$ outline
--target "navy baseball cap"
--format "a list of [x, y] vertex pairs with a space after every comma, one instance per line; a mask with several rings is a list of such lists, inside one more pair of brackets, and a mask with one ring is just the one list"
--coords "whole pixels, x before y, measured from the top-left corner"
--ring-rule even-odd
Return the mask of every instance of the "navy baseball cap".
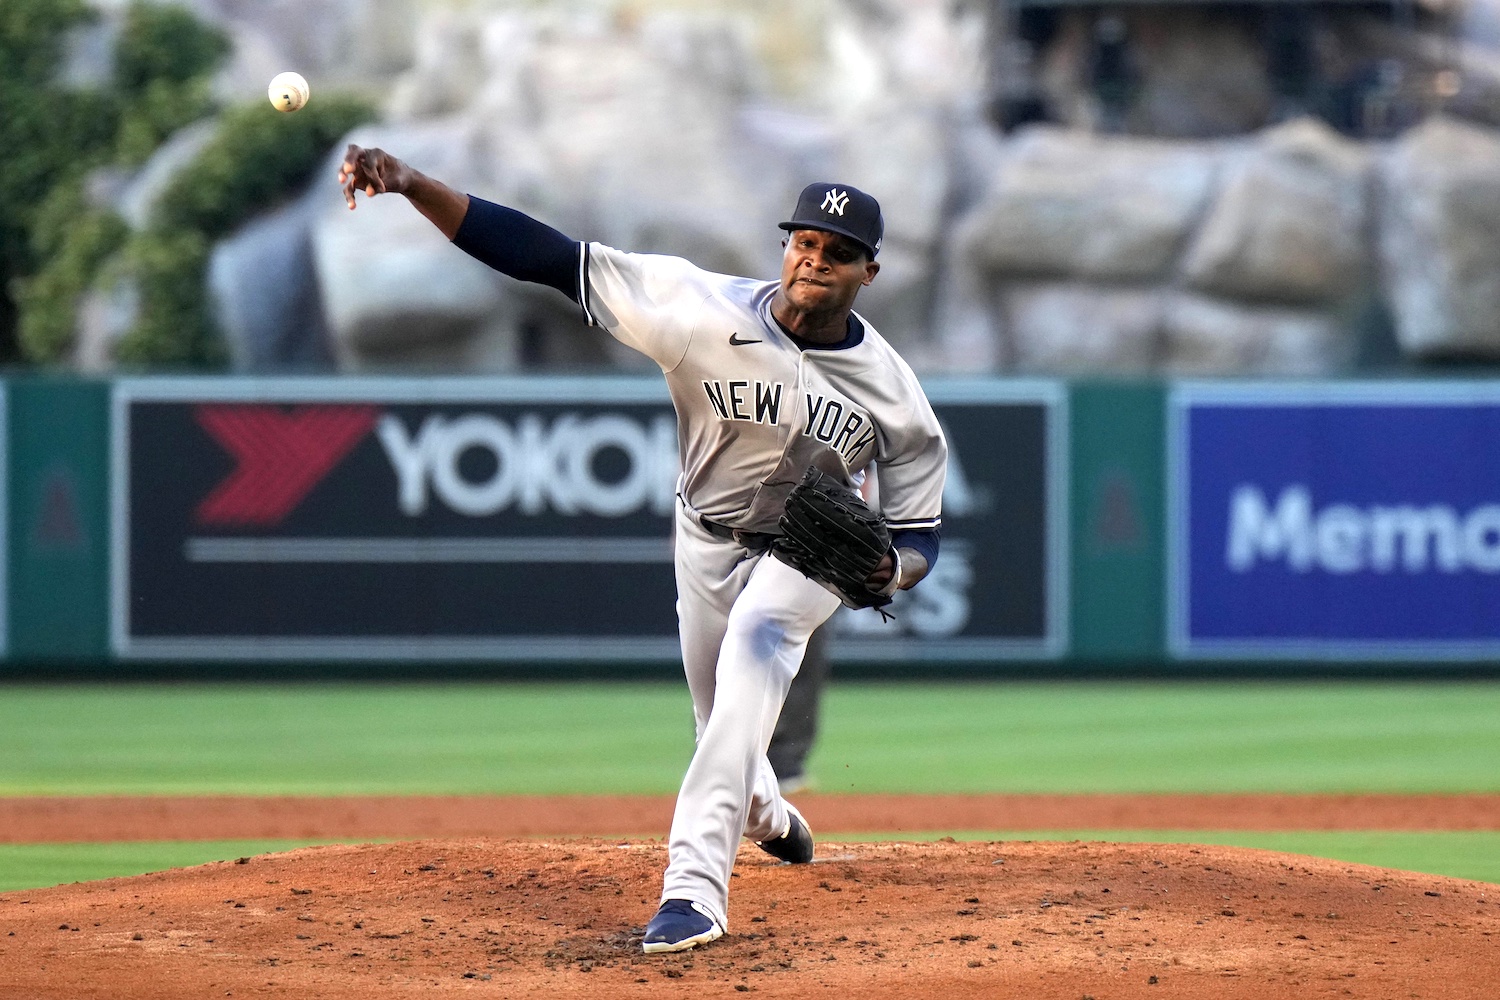
[[779, 228], [789, 231], [807, 229], [833, 232], [850, 238], [862, 245], [872, 259], [879, 253], [883, 236], [883, 220], [878, 202], [871, 196], [851, 186], [818, 182], [808, 185], [801, 192], [791, 219], [779, 224]]

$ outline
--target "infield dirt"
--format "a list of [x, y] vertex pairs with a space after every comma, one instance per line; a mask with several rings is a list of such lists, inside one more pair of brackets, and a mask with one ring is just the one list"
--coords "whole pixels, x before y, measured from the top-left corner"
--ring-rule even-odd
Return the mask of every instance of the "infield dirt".
[[1261, 851], [1222, 847], [1096, 843], [820, 843], [815, 864], [782, 866], [747, 844], [736, 865], [729, 934], [707, 947], [675, 956], [644, 956], [639, 947], [643, 925], [655, 908], [666, 849], [659, 840], [453, 838], [311, 848], [135, 877], [0, 894], [0, 997], [29, 998], [298, 997], [339, 999], [422, 996], [614, 998], [759, 994], [779, 998], [1022, 998], [1045, 1000], [1144, 998], [1492, 998], [1500, 978], [1500, 886]]
[[325, 997], [334, 1000], [435, 995], [610, 998], [760, 994], [773, 997], [1094, 998], [1492, 997], [1500, 975], [1500, 908], [1491, 885], [1244, 849], [1088, 843], [822, 844], [814, 865], [782, 866], [748, 847], [736, 867], [730, 934], [697, 952], [647, 957], [638, 950], [643, 924], [653, 910], [666, 848], [655, 842], [468, 840], [318, 847], [161, 873], [0, 896], [0, 978], [6, 996], [32, 998]]
[[[251, 796], [129, 796], [0, 798], [0, 843], [100, 842], [142, 840], [268, 839], [341, 840], [356, 839], [621, 835], [653, 835], [669, 829], [674, 801], [670, 796], [413, 796], [349, 797]], [[1078, 794], [884, 795], [806, 794], [796, 800], [817, 830], [921, 834], [933, 830], [1169, 829], [1174, 830], [1500, 830], [1500, 794], [1401, 795], [1393, 794]]]

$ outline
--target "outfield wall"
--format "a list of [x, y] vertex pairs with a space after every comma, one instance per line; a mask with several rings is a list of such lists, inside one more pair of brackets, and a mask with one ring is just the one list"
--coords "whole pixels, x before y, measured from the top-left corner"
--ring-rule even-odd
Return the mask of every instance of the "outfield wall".
[[[151, 378], [98, 381], [18, 377], [4, 382], [5, 497], [4, 672], [13, 678], [66, 671], [101, 674], [354, 670], [460, 673], [494, 668], [541, 672], [676, 671], [670, 539], [676, 459], [670, 401], [656, 378]], [[952, 447], [942, 557], [932, 578], [897, 602], [895, 622], [844, 610], [835, 619], [834, 661], [883, 673], [1160, 670], [1212, 673], [1229, 669], [1492, 670], [1500, 651], [1500, 382], [1087, 382], [932, 379], [927, 386]], [[777, 402], [734, 382], [718, 387], [730, 415], [777, 420]], [[835, 439], [848, 421], [828, 408], [806, 430]]]

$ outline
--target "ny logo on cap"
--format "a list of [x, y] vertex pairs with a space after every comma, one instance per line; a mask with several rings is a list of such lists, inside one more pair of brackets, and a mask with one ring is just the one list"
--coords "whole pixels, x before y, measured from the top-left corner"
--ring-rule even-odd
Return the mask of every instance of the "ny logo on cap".
[[845, 207], [849, 199], [849, 195], [845, 192], [841, 192], [836, 188], [831, 188], [826, 194], [820, 209], [828, 213], [843, 216]]

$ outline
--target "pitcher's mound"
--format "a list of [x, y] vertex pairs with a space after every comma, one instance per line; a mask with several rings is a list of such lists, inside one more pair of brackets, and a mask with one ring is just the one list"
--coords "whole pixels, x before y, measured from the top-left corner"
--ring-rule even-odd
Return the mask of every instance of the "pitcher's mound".
[[1288, 855], [1230, 848], [1092, 843], [820, 843], [813, 865], [783, 866], [746, 844], [732, 880], [730, 933], [712, 945], [674, 956], [643, 956], [641, 929], [656, 907], [666, 848], [659, 842], [469, 840], [311, 848], [149, 875], [0, 895], [0, 980], [9, 996], [36, 998], [264, 997], [353, 998], [424, 996], [642, 998], [758, 994], [778, 998], [1016, 998], [1072, 1000], [1134, 998], [1493, 997], [1500, 977], [1500, 886]]

